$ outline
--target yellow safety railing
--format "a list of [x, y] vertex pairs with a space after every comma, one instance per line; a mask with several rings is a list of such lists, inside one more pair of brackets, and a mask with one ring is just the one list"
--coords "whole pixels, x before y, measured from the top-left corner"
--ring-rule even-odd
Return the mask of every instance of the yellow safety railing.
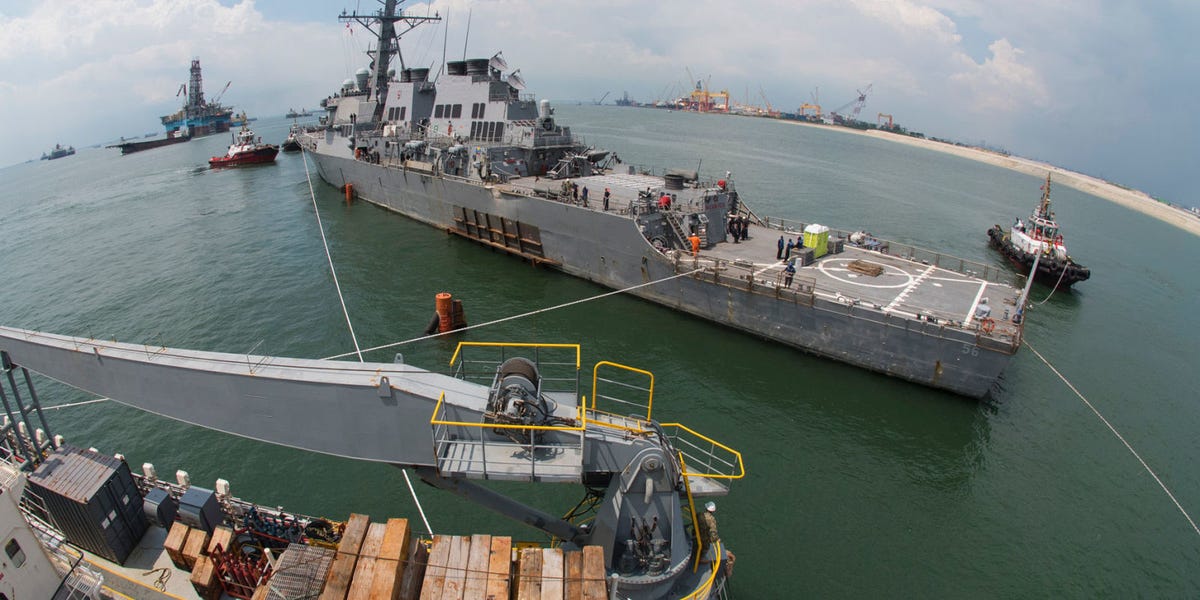
[[721, 543], [718, 540], [714, 545], [715, 558], [712, 564], [712, 569], [707, 580], [700, 585], [692, 593], [682, 597], [681, 600], [704, 600], [708, 598], [716, 581], [717, 575], [719, 574], [724, 554]]
[[[710, 448], [706, 450], [694, 442], [679, 435], [667, 434], [676, 450], [697, 460], [693, 461], [702, 463], [708, 468], [709, 472], [690, 472], [684, 469], [684, 475], [693, 477], [717, 479], [742, 479], [745, 475], [744, 464], [740, 452], [733, 449], [691, 429], [679, 423], [666, 423], [662, 424], [664, 431], [670, 428], [680, 430], [708, 444]], [[713, 460], [716, 460], [730, 472], [713, 472]], [[684, 444], [698, 455], [702, 454], [710, 458], [707, 462], [679, 447]], [[729, 455], [724, 458], [715, 456], [718, 448]]]
[[575, 349], [576, 361], [576, 369], [579, 369], [581, 365], [581, 352], [579, 344], [530, 343], [487, 342], [467, 342], [465, 341], [458, 344], [449, 364], [452, 366], [457, 362], [463, 347], [495, 347], [502, 348], [506, 347], [529, 348], [571, 348]]
[[[688, 501], [689, 512], [692, 520], [694, 535], [695, 533], [697, 552], [693, 572], [698, 570], [700, 559], [703, 553], [702, 542], [700, 535], [700, 529], [694, 501], [689, 480], [684, 476], [685, 489]], [[678, 456], [682, 471], [686, 474], [686, 463], [683, 453], [679, 451]]]
[[[603, 397], [608, 400], [646, 409], [645, 421], [651, 420], [653, 400], [654, 382], [654, 376], [652, 372], [608, 361], [600, 361], [593, 367], [593, 392], [592, 409], [597, 410], [596, 406], [598, 398]], [[600, 381], [613, 385], [646, 392], [648, 397], [644, 405], [639, 403], [611, 396], [605, 396], [599, 393], [597, 388]], [[639, 387], [635, 385], [611, 379], [600, 379], [599, 374], [601, 367], [609, 367], [646, 376], [649, 382], [647, 387]], [[610, 412], [607, 414], [616, 414]]]
[[430, 420], [431, 425], [436, 425], [493, 429], [540, 430], [565, 431], [584, 431], [587, 427], [587, 420], [585, 406], [581, 404], [577, 409], [577, 426], [557, 426], [491, 423], [483, 422], [467, 422], [442, 420], [437, 417], [441, 411], [446, 395], [444, 390], [440, 396]]

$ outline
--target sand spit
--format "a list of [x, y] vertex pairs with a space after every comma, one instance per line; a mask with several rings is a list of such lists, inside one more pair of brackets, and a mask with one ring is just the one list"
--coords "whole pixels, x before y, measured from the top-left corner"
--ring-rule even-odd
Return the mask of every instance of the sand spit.
[[1045, 163], [1013, 156], [1007, 156], [994, 152], [875, 130], [861, 131], [847, 128], [792, 122], [797, 125], [824, 128], [828, 130], [873, 137], [879, 139], [920, 147], [1008, 169], [1041, 178], [1049, 171], [1055, 184], [1068, 186], [1088, 194], [1102, 198], [1153, 217], [1200, 237], [1200, 217], [1158, 201], [1143, 192], [1124, 188], [1097, 178], [1064, 169]]

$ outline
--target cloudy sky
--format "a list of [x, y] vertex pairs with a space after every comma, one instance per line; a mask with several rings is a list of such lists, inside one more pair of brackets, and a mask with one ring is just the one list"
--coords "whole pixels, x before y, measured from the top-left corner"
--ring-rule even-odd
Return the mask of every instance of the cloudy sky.
[[[410, 33], [402, 42], [409, 65], [439, 62], [445, 34], [450, 56], [462, 56], [468, 13], [472, 16], [468, 55], [486, 57], [499, 49], [540, 98], [590, 100], [609, 92], [646, 101], [682, 92], [688, 84], [687, 70], [742, 100], [762, 105], [761, 92], [776, 109], [793, 110], [817, 93], [826, 111], [853, 100], [857, 89], [874, 84], [863, 117], [890, 112], [899, 124], [928, 135], [993, 146], [1114, 181], [1179, 204], [1200, 205], [1192, 178], [1200, 156], [1200, 113], [1195, 106], [1200, 47], [1193, 39], [1200, 27], [1200, 3], [1193, 0], [1116, 1], [1106, 0], [759, 0], [726, 1], [439, 0], [431, 4], [403, 3], [409, 13], [449, 15], [449, 26], [425, 26]], [[209, 98], [233, 81], [222, 100], [257, 116], [281, 115], [290, 107], [313, 107], [364, 62], [367, 36], [336, 21], [342, 9], [375, 10], [375, 0], [0, 0], [0, 108], [7, 116], [0, 166], [34, 158], [57, 142], [79, 146], [162, 130], [157, 117], [176, 110], [183, 100], [175, 96], [193, 57], [201, 58]]]

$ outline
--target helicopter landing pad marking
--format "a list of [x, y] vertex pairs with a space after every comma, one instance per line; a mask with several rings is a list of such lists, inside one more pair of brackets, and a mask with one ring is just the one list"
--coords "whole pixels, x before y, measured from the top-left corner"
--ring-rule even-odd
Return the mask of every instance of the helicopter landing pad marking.
[[[912, 274], [893, 266], [876, 263], [870, 263], [884, 268], [883, 274], [894, 276], [898, 275], [904, 277], [905, 281], [894, 284], [874, 284], [850, 279], [857, 276], [850, 272], [848, 268], [842, 267], [835, 268], [833, 264], [848, 264], [850, 259], [835, 259], [820, 262], [817, 266], [818, 270], [832, 279], [850, 284], [869, 288], [884, 289], [894, 289], [905, 288], [911, 285], [915, 279]], [[847, 273], [846, 277], [838, 276], [842, 273]]]

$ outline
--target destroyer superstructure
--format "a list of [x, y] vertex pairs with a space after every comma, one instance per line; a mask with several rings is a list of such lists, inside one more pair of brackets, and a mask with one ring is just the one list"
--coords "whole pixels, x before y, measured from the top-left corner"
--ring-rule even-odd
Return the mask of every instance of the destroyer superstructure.
[[[302, 138], [324, 180], [360, 198], [503, 251], [637, 296], [781, 343], [886, 374], [974, 397], [986, 396], [1020, 343], [1022, 325], [1001, 315], [1019, 313], [1020, 285], [1008, 274], [992, 267], [876, 239], [856, 246], [844, 231], [807, 250], [789, 281], [785, 261], [775, 258], [777, 237], [797, 238], [806, 224], [759, 218], [741, 199], [731, 174], [712, 179], [684, 169], [661, 173], [622, 162], [616, 154], [588, 146], [555, 118], [550, 104], [527, 95], [519, 70], [511, 72], [502, 56], [449, 62], [435, 79], [427, 68], [390, 69], [399, 34], [431, 18], [406, 15], [390, 0], [379, 15], [341, 15], [373, 29], [378, 39], [370, 69], [363, 68], [324, 102], [323, 129]], [[754, 228], [754, 235], [734, 245], [730, 221]]]

